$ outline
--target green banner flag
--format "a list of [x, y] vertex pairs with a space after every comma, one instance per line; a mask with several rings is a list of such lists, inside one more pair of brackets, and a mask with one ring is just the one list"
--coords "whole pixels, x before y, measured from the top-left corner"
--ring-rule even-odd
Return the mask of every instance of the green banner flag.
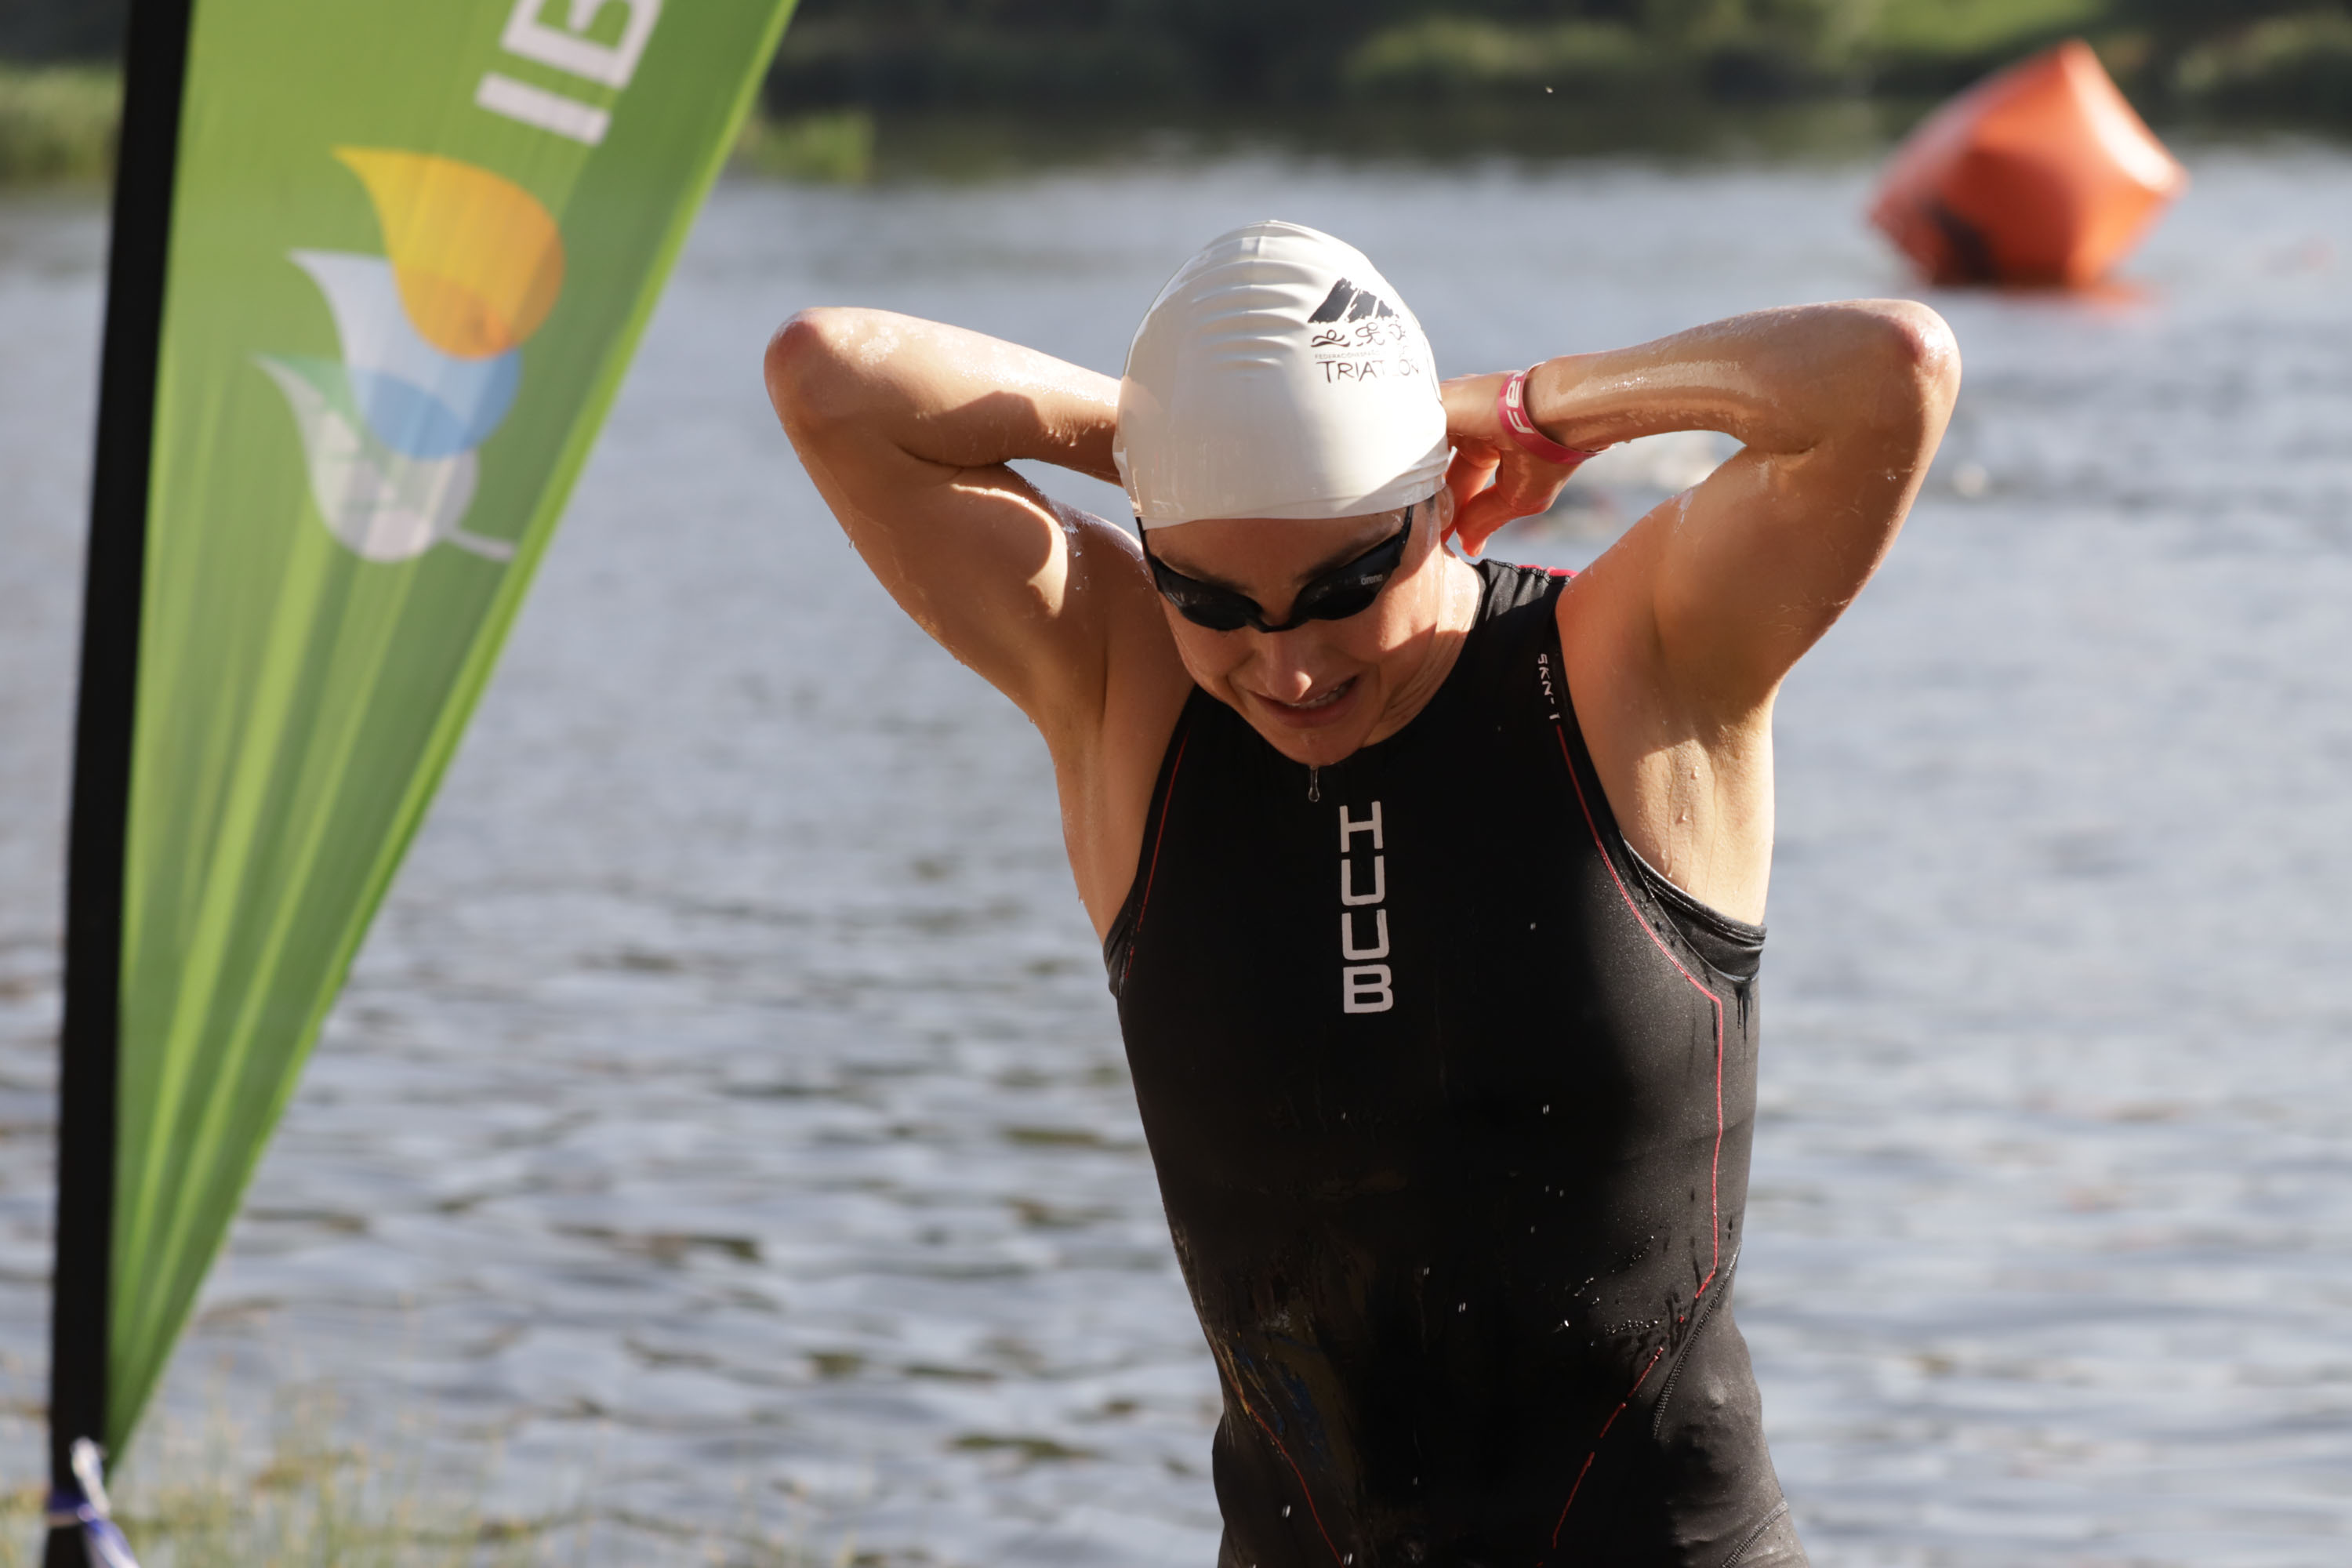
[[[58, 1311], [60, 1412], [73, 1408], [67, 1342], [102, 1307], [102, 1433], [72, 1433], [119, 1450], [146, 1403], [355, 951], [457, 743], [693, 214], [729, 149], [792, 5], [782, 0], [157, 0], [134, 11], [94, 520], [69, 914]], [[93, 1247], [87, 1204], [74, 1225], [75, 1141], [104, 1131], [74, 1109], [78, 1080], [113, 1100], [104, 1258], [77, 1271], [67, 1255]], [[133, 533], [108, 543], [109, 421], [148, 426], [126, 460], [147, 464]], [[143, 219], [160, 245], [141, 409], [137, 243]], [[117, 811], [109, 809], [104, 736], [122, 729]], [[128, 706], [110, 696], [106, 659], [127, 663]], [[119, 897], [110, 976], [99, 916]], [[136, 209], [142, 159], [162, 217]], [[99, 1302], [73, 1299], [93, 1275], [106, 1281]], [[140, 101], [177, 96], [176, 117]], [[126, 580], [132, 606], [104, 602]]]

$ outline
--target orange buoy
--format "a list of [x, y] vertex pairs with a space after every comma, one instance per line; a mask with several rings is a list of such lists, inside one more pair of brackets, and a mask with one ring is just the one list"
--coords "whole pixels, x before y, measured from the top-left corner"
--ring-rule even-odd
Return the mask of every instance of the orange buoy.
[[1895, 152], [1869, 215], [1872, 220], [1937, 284], [2000, 283], [2077, 288], [2097, 281], [2124, 257], [2188, 183], [2187, 174], [2133, 110], [2086, 43], [2074, 39], [1986, 79], [1937, 111]]

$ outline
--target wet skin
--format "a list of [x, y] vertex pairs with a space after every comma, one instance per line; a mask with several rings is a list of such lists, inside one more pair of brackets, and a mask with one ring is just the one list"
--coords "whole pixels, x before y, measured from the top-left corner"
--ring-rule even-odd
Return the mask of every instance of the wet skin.
[[[1581, 1354], [1538, 1325], [1544, 1352], [1500, 1340], [1499, 1364], [1552, 1363], [1557, 1385], [1528, 1404], [1554, 1440], [1563, 1392], [1603, 1437], [1669, 1348], [1643, 1314], [1671, 1299], [1690, 1322], [1744, 1194], [1748, 1089], [1727, 1072], [1726, 1010], [1641, 916], [1588, 807], [1580, 841], [1525, 752], [1485, 744], [1509, 727], [1454, 700], [1503, 696], [1505, 668], [1465, 639], [1481, 598], [1471, 570], [1442, 548], [1449, 529], [1474, 553], [1506, 520], [1544, 509], [1569, 477], [1508, 440], [1497, 425], [1498, 374], [1444, 384], [1453, 465], [1385, 590], [1358, 616], [1271, 632], [1202, 628], [1164, 602], [1133, 536], [1042, 494], [1006, 464], [1038, 458], [1110, 480], [1118, 387], [1109, 379], [980, 335], [881, 312], [826, 310], [796, 316], [769, 346], [769, 393], [809, 472], [854, 543], [908, 615], [1024, 709], [1052, 752], [1072, 870], [1099, 936], [1109, 931], [1137, 879], [1156, 777], [1196, 689], [1228, 706], [1246, 731], [1204, 702], [1186, 728], [1192, 792], [1246, 786], [1193, 821], [1159, 877], [1160, 957], [1113, 962], [1123, 1033], [1186, 1273], [1231, 1394], [1217, 1479], [1232, 1546], [1236, 1518], [1318, 1561], [1286, 1500], [1309, 1483], [1255, 1407], [1285, 1394], [1310, 1432], [1349, 1406], [1391, 1408], [1398, 1341], [1364, 1310], [1366, 1279], [1387, 1268], [1401, 1322], [1420, 1321], [1416, 1243], [1494, 1217], [1542, 1171], [1572, 1176], [1580, 1213], [1613, 1215], [1583, 1254], [1588, 1288], [1650, 1258], [1666, 1270], [1614, 1285]], [[1586, 764], [1631, 847], [1688, 895], [1748, 921], [1761, 920], [1771, 847], [1770, 712], [1780, 679], [1869, 580], [1916, 494], [1958, 388], [1958, 356], [1934, 312], [1897, 300], [1759, 312], [1631, 349], [1546, 360], [1528, 379], [1528, 416], [1559, 445], [1587, 450], [1670, 429], [1725, 430], [1744, 448], [1699, 486], [1646, 516], [1550, 603], [1577, 726], [1559, 742], [1572, 779]], [[1305, 912], [1328, 913], [1328, 838], [1307, 866], [1302, 823], [1276, 807], [1254, 734], [1293, 761], [1321, 767], [1398, 732], [1427, 710], [1430, 722], [1366, 765], [1418, 755], [1389, 803], [1423, 821], [1450, 813], [1550, 844], [1501, 924], [1483, 923], [1511, 870], [1450, 856], [1452, 947], [1423, 959], [1468, 984], [1423, 987], [1417, 1014], [1390, 964], [1325, 972], [1341, 993], [1311, 983]], [[1726, 1315], [1715, 1340], [1738, 1353], [1693, 1383], [1686, 1410], [1731, 1414], [1663, 1428], [1680, 1352], [1646, 1421], [1653, 1459], [1697, 1456], [1577, 1552], [1596, 1561], [1700, 1561], [1616, 1547], [1629, 1530], [1715, 1548], [1778, 1498], [1761, 1448], [1752, 1379]], [[1210, 518], [1152, 531], [1151, 550], [1170, 570], [1252, 596], [1265, 624], [1281, 625], [1305, 584], [1395, 533], [1394, 513], [1312, 521]], [[1331, 1180], [1368, 1149], [1362, 1128], [1423, 1126], [1446, 1173], [1492, 1152], [1510, 1117], [1431, 1094], [1426, 1052], [1449, 1039], [1496, 1085], [1580, 1061], [1594, 1136], [1563, 1136], [1546, 1102], [1502, 1159], [1451, 1194], [1397, 1176], [1391, 1163], [1415, 1142], [1380, 1144], [1381, 1179], [1339, 1205]], [[1498, 1522], [1487, 1466], [1440, 1489], [1465, 1503], [1448, 1531], [1558, 1542], [1585, 1472], [1560, 1448], [1567, 1499]], [[1423, 1409], [1482, 1440], [1527, 1384], [1442, 1357]], [[1376, 1116], [1339, 1135], [1263, 1134], [1303, 1126], [1296, 1084], [1318, 1108], [1373, 1092], [1372, 1059], [1418, 1063]], [[1309, 1069], [1339, 1001], [1399, 1033], [1387, 1052], [1346, 1052], [1328, 1076]], [[1516, 626], [1520, 674], [1550, 656], [1540, 595]], [[1325, 1452], [1420, 1468], [1418, 1425], [1400, 1441]], [[1612, 1205], [1605, 1194], [1654, 1149], [1686, 1156], [1657, 1166]], [[1592, 912], [1604, 859], [1625, 913], [1605, 927]], [[1365, 955], [1342, 909], [1341, 957], [1388, 955], [1386, 923]], [[1477, 983], [1490, 966], [1519, 984], [1505, 1006]], [[1739, 1058], [1752, 1065], [1754, 1014], [1741, 1000]], [[1659, 1215], [1680, 1202], [1679, 1244], [1660, 1245]], [[1269, 1436], [1271, 1459], [1234, 1421], [1236, 1405]], [[1477, 1243], [1475, 1272], [1490, 1284], [1497, 1246]], [[1402, 842], [1390, 845], [1400, 890], [1413, 871]], [[1479, 677], [1430, 708], [1453, 669]], [[1317, 1258], [1339, 1260], [1333, 1290], [1317, 1288]], [[1623, 1004], [1616, 1025], [1596, 1026], [1613, 986]], [[1622, 1500], [1653, 1463], [1607, 1483]], [[1388, 1531], [1415, 1562], [1424, 1537]], [[1554, 989], [1562, 957], [1587, 973]], [[1235, 900], [1253, 881], [1286, 894]], [[1712, 1064], [1688, 1047], [1712, 1029]], [[1340, 804], [1342, 879], [1351, 824]]]
[[[909, 616], [1024, 709], [1052, 752], [1072, 872], [1098, 934], [1108, 930], [1134, 879], [1154, 779], [1181, 707], [1196, 684], [1229, 703], [1285, 756], [1319, 766], [1396, 731], [1442, 684], [1476, 601], [1465, 567], [1437, 547], [1444, 527], [1474, 555], [1505, 521], [1545, 509], [1570, 476], [1510, 442], [1495, 412], [1503, 373], [1461, 377], [1442, 387], [1454, 458], [1444, 492], [1387, 592], [1359, 617], [1278, 633], [1208, 631], [1182, 620], [1160, 598], [1132, 534], [1045, 496], [1006, 464], [1038, 459], [1113, 482], [1118, 384], [1110, 378], [981, 334], [885, 311], [818, 309], [789, 321], [768, 346], [770, 398], [812, 478], [863, 557]], [[1634, 347], [1544, 360], [1527, 382], [1528, 415], [1552, 441], [1585, 451], [1668, 430], [1720, 430], [1743, 447], [1706, 480], [1639, 521], [1558, 599], [1565, 674], [1603, 790], [1633, 847], [1691, 896], [1742, 921], [1763, 919], [1772, 841], [1770, 710], [1781, 679], [1864, 586], [1897, 532], [1946, 425], [1960, 378], [1958, 352], [1941, 319], [1916, 301], [1867, 300], [1754, 312]], [[1393, 531], [1392, 513], [1326, 521], [1207, 519], [1153, 531], [1152, 547], [1175, 570], [1243, 590], [1280, 618], [1302, 582]], [[1462, 807], [1475, 820], [1479, 781], [1464, 779]]]
[[[1474, 571], [1442, 546], [1454, 510], [1450, 494], [1419, 509], [1403, 561], [1370, 608], [1346, 619], [1310, 621], [1289, 630], [1267, 633], [1246, 627], [1224, 633], [1202, 627], [1165, 605], [1162, 610], [1179, 657], [1193, 682], [1239, 712], [1277, 752], [1305, 764], [1328, 765], [1402, 729], [1444, 682], [1477, 607], [1478, 585]], [[1167, 566], [1246, 595], [1277, 625], [1289, 616], [1291, 601], [1305, 584], [1382, 542], [1399, 527], [1401, 511], [1326, 521], [1209, 520], [1154, 529], [1151, 547]]]

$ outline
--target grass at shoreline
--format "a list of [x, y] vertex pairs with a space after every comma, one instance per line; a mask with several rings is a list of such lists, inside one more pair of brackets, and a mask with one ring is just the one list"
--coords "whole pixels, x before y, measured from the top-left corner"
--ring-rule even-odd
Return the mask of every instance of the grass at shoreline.
[[[416, 1456], [352, 1440], [335, 1430], [331, 1405], [315, 1399], [290, 1408], [262, 1441], [219, 1407], [195, 1430], [176, 1429], [168, 1420], [142, 1437], [122, 1474], [109, 1479], [116, 1517], [146, 1568], [526, 1568], [550, 1559], [530, 1533], [489, 1527], [462, 1496], [437, 1495]], [[0, 1568], [32, 1568], [43, 1555], [43, 1489], [26, 1485], [0, 1497]]]
[[[683, 1521], [633, 1519], [582, 1503], [527, 1520], [494, 1516], [481, 1503], [500, 1460], [494, 1443], [432, 1436], [404, 1425], [384, 1436], [359, 1437], [341, 1420], [335, 1398], [314, 1386], [292, 1392], [263, 1432], [241, 1423], [220, 1403], [193, 1428], [165, 1420], [139, 1438], [121, 1476], [109, 1479], [115, 1515], [144, 1568], [562, 1568], [585, 1560], [756, 1568], [853, 1568], [854, 1537], [824, 1548], [793, 1531], [780, 1536], [744, 1521]], [[44, 1488], [25, 1484], [0, 1493], [0, 1568], [35, 1568], [42, 1558]]]

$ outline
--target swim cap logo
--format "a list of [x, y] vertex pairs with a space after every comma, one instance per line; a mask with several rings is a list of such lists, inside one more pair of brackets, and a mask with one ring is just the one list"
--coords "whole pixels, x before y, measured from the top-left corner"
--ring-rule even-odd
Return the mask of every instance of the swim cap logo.
[[565, 262], [561, 235], [546, 208], [520, 186], [478, 166], [444, 157], [397, 151], [341, 148], [334, 154], [362, 180], [374, 206], [387, 257], [309, 249], [288, 253], [320, 289], [336, 324], [341, 356], [257, 355], [287, 398], [306, 451], [311, 494], [323, 522], [340, 542], [370, 562], [402, 562], [445, 542], [497, 561], [511, 558], [513, 543], [468, 533], [461, 527], [478, 482], [476, 449], [502, 422], [520, 388], [521, 346], [543, 322], [562, 289]]
[[[1387, 302], [1368, 289], [1360, 288], [1342, 277], [1323, 302], [1308, 319], [1311, 323], [1351, 321], [1368, 318], [1392, 318], [1397, 313]], [[1312, 341], [1319, 344], [1330, 334], [1324, 334]]]
[[1332, 356], [1317, 358], [1324, 372], [1326, 384], [1377, 380], [1384, 376], [1408, 376], [1420, 373], [1419, 362], [1408, 353], [1384, 356], [1377, 351], [1405, 346], [1412, 338], [1408, 320], [1382, 298], [1342, 277], [1308, 319], [1308, 325], [1324, 327], [1308, 340], [1311, 348], [1337, 351]]

